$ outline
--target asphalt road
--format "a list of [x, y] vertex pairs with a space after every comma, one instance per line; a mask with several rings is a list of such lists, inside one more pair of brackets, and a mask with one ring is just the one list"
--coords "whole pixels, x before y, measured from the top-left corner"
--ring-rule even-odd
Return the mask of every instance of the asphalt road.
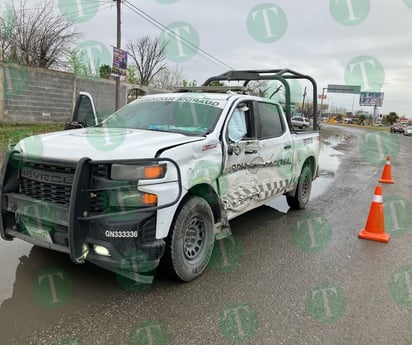
[[[158, 273], [152, 285], [144, 289], [126, 283], [111, 273], [90, 265], [73, 265], [68, 256], [29, 245], [17, 240], [10, 242], [0, 241], [0, 344], [50, 344], [59, 345], [130, 344], [134, 345], [199, 344], [329, 344], [412, 345], [412, 138], [400, 135], [326, 126], [322, 130], [321, 177], [314, 184], [313, 198], [304, 211], [288, 211], [282, 199], [253, 211], [231, 222], [233, 237], [217, 243], [209, 269], [199, 279], [187, 284], [171, 282]], [[389, 244], [359, 239], [358, 234], [366, 223], [377, 181], [381, 176], [387, 154], [391, 155], [391, 171], [395, 184], [382, 185], [384, 205], [385, 230], [391, 237]]]

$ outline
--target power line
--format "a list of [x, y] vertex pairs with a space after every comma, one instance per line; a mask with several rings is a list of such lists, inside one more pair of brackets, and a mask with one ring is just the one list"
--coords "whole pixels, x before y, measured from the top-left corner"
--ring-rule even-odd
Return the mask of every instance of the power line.
[[131, 4], [129, 1], [125, 0], [124, 3], [128, 8], [159, 29], [166, 32], [171, 35], [175, 38], [177, 38], [187, 46], [194, 51], [198, 50], [201, 54], [215, 64], [219, 64], [226, 67], [226, 68], [233, 69], [233, 68], [221, 60], [213, 56], [201, 48], [196, 46], [191, 42], [183, 37], [179, 35], [162, 24], [154, 18], [142, 10]]
[[[83, 15], [87, 15], [99, 12], [110, 8], [114, 5], [113, 4], [106, 1], [99, 1], [98, 0], [99, 4], [98, 6], [92, 5], [94, 6], [85, 6], [82, 13]], [[42, 10], [44, 9], [44, 8], [40, 6], [35, 6], [37, 7], [18, 8], [14, 8], [12, 9], [16, 11], [10, 15], [18, 14], [22, 11], [33, 12], [37, 13]], [[69, 21], [66, 17], [75, 16], [73, 15], [79, 14], [77, 10], [74, 11], [62, 13], [59, 15], [54, 15], [49, 18], [54, 20], [62, 17]]]
[[[82, 8], [82, 12], [83, 16], [95, 13], [97, 14], [99, 12], [106, 9], [112, 8], [113, 5], [114, 4], [101, 1], [98, 6], [93, 5], [91, 6], [85, 6]], [[69, 16], [69, 17], [78, 14], [78, 11], [76, 10], [72, 10], [74, 11], [61, 13], [64, 17]]]

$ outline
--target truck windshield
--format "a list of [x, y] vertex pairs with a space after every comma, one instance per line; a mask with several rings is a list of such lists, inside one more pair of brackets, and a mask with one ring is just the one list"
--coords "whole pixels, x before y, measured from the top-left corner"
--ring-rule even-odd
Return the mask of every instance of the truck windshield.
[[128, 128], [159, 131], [176, 132], [188, 135], [202, 136], [212, 131], [226, 103], [226, 100], [184, 96], [179, 97], [145, 97], [122, 108], [104, 121], [101, 126], [111, 128]]

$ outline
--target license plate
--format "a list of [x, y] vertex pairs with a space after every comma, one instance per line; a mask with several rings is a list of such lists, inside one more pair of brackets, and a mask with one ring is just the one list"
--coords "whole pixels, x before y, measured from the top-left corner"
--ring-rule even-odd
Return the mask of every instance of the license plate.
[[52, 239], [50, 235], [49, 231], [42, 229], [36, 228], [32, 226], [25, 224], [25, 227], [31, 237], [36, 239], [45, 241], [49, 243], [53, 243]]

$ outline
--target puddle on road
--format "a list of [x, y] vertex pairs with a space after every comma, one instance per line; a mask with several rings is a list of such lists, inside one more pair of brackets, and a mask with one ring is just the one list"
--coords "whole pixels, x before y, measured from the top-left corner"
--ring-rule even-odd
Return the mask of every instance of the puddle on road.
[[24, 258], [28, 256], [33, 246], [31, 244], [21, 241], [16, 247], [17, 240], [11, 241], [6, 241], [0, 238], [0, 260], [1, 264], [0, 279], [0, 306], [3, 301], [11, 297], [13, 293], [13, 289], [17, 267]]
[[335, 174], [339, 167], [340, 163], [340, 159], [343, 155], [343, 153], [335, 149], [337, 145], [338, 145], [344, 141], [344, 136], [331, 136], [321, 142], [321, 146], [319, 158], [319, 177], [313, 182], [311, 196], [311, 200], [314, 199], [324, 193], [329, 187], [335, 178]]
[[1, 264], [0, 277], [0, 344], [9, 344], [13, 338], [17, 337], [16, 343], [24, 343], [19, 340], [28, 336], [35, 331], [43, 329], [52, 324], [66, 313], [71, 314], [80, 310], [87, 305], [99, 304], [121, 288], [117, 282], [114, 274], [91, 264], [79, 265], [72, 263], [68, 255], [32, 245], [20, 240], [16, 239], [10, 242], [0, 240], [0, 260]]
[[[310, 200], [312, 200], [320, 196], [327, 190], [334, 180], [336, 171], [337, 171], [340, 164], [340, 159], [344, 154], [334, 148], [344, 141], [344, 135], [333, 135], [321, 141], [319, 159], [319, 177], [313, 182]], [[281, 196], [265, 204], [271, 207], [282, 213], [287, 213], [289, 209], [285, 196]]]

